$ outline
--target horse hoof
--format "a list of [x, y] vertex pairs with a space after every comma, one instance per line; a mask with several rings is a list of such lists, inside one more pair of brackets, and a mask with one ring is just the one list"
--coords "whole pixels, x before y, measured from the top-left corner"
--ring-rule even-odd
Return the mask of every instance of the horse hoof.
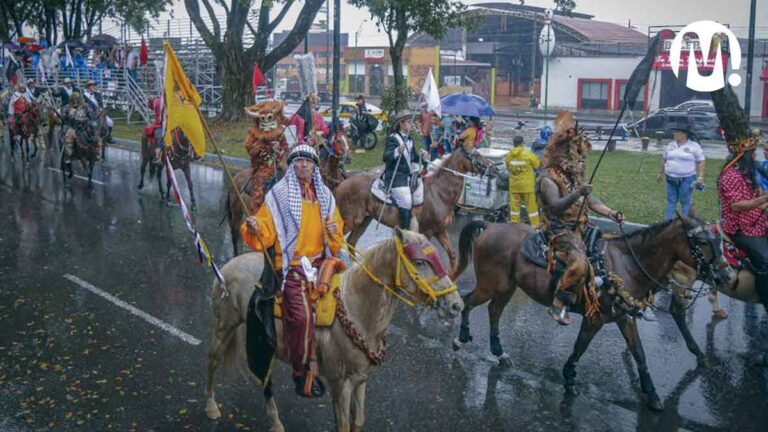
[[352, 431], [353, 432], [364, 432], [364, 430], [363, 426], [360, 426], [354, 425]]
[[729, 317], [728, 316], [727, 312], [723, 309], [716, 309], [718, 310], [713, 310], [713, 317], [719, 319], [726, 319]]
[[646, 404], [648, 408], [652, 411], [656, 411], [656, 412], [664, 410], [663, 409], [663, 405], [660, 400], [658, 396], [659, 395], [653, 394], [655, 395], [648, 396], [648, 399]]
[[513, 364], [511, 358], [507, 353], [504, 353], [500, 356], [498, 356], [499, 366], [506, 368], [511, 367]]
[[462, 344], [470, 343], [473, 339], [471, 335], [470, 336], [470, 331], [468, 326], [466, 327], [462, 326], [460, 329], [460, 333], [458, 339]]
[[142, 190], [144, 186], [143, 183], [141, 183], [137, 185], [137, 189], [140, 190]]
[[458, 351], [463, 348], [466, 343], [461, 342], [459, 339], [460, 338], [455, 338], [452, 345], [454, 351]]
[[274, 426], [269, 429], [270, 432], [285, 432], [285, 430], [282, 424], [279, 424]]
[[575, 385], [566, 385], [565, 388], [565, 395], [570, 397], [577, 396], [581, 393]]
[[190, 208], [190, 209], [192, 212], [196, 212], [197, 208], [195, 204], [192, 204]]
[[498, 336], [492, 336], [490, 339], [490, 348], [491, 352], [494, 356], [499, 357], [503, 355], [504, 353], [503, 349], [500, 343]]
[[702, 357], [697, 357], [697, 366], [700, 368], [708, 368], [710, 367], [710, 363], [706, 356], [700, 356]]
[[215, 403], [207, 403], [206, 405], [205, 412], [207, 417], [211, 420], [216, 420], [220, 418], [221, 417], [221, 413], [218, 407]]

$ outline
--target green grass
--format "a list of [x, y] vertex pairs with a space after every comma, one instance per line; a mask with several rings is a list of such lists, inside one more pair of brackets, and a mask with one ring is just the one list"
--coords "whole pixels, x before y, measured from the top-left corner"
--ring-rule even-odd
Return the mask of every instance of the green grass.
[[[661, 161], [661, 156], [623, 151], [606, 153], [594, 181], [594, 192], [605, 204], [614, 209], [623, 211], [628, 221], [643, 223], [653, 223], [663, 220], [666, 200], [666, 192], [664, 179], [657, 185], [656, 177]], [[712, 222], [718, 218], [719, 210], [716, 182], [723, 160], [707, 160], [705, 172], [705, 191], [694, 190], [693, 200], [696, 216]], [[587, 179], [599, 157], [599, 152], [593, 152], [588, 161]]]
[[[244, 145], [247, 130], [251, 124], [248, 120], [224, 124], [209, 123], [218, 143], [221, 147], [223, 154], [235, 157], [248, 158]], [[352, 163], [346, 167], [351, 170], [361, 170], [375, 167], [383, 164], [382, 157], [385, 140], [383, 133], [379, 133], [377, 146], [373, 150], [352, 154]], [[121, 122], [116, 122], [113, 131], [113, 136], [119, 138], [139, 141], [143, 132], [144, 124], [128, 124]], [[213, 151], [212, 145], [208, 144], [208, 151]]]

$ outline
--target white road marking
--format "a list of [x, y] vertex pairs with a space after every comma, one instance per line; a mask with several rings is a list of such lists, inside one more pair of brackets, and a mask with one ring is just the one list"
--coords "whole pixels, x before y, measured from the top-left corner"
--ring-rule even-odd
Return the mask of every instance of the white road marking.
[[[85, 177], [78, 175], [74, 175], [73, 177], [87, 181], [88, 180], [87, 177]], [[104, 185], [106, 184], [102, 182], [94, 179], [92, 179], [92, 182], [100, 185]], [[50, 167], [46, 167], [50, 170], [55, 171], [61, 173], [61, 170], [56, 168]]]
[[87, 290], [104, 298], [114, 304], [126, 310], [132, 314], [143, 319], [154, 326], [158, 327], [192, 345], [197, 345], [202, 344], [200, 340], [186, 333], [163, 321], [154, 317], [143, 311], [133, 306], [79, 278], [70, 274], [65, 274], [63, 277], [68, 280]]

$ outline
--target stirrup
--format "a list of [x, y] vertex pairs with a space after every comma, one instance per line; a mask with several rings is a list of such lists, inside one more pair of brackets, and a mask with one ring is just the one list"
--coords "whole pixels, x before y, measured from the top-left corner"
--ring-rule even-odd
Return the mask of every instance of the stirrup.
[[553, 305], [548, 308], [548, 312], [551, 317], [559, 324], [565, 326], [572, 324], [567, 310], [567, 307], [563, 306], [562, 307], [558, 307], [553, 304]]
[[320, 379], [315, 376], [311, 371], [306, 373], [306, 375], [298, 377], [294, 377], [295, 386], [295, 390], [298, 395], [307, 398], [316, 398], [324, 396], [326, 392], [325, 386]]

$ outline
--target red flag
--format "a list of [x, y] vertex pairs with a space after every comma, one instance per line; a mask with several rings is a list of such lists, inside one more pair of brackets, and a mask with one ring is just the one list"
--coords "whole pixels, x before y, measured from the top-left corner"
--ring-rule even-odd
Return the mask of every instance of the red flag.
[[144, 38], [141, 38], [141, 43], [139, 55], [139, 61], [142, 66], [146, 65], [148, 61], [148, 49]]
[[255, 94], [257, 87], [265, 82], [265, 79], [257, 63], [254, 63], [254, 65], [252, 77], [252, 87]]

